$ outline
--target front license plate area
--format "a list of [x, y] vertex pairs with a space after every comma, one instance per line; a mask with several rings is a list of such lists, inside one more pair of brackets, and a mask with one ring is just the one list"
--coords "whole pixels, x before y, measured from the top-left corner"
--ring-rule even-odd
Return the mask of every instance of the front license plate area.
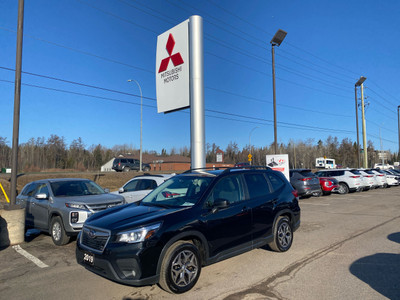
[[85, 252], [83, 256], [83, 259], [84, 263], [91, 265], [95, 264], [94, 263], [94, 255], [92, 253], [86, 252]]

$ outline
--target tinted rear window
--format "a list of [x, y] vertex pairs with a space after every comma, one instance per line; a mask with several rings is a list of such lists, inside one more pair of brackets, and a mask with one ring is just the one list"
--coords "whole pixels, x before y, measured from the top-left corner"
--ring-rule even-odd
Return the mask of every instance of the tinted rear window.
[[351, 170], [350, 172], [353, 174], [358, 175], [363, 175], [357, 170]]
[[300, 171], [302, 172], [297, 172], [300, 173], [302, 176], [307, 177], [315, 177], [316, 175], [310, 171]]
[[263, 174], [245, 174], [244, 176], [246, 181], [250, 198], [254, 198], [261, 197], [268, 195], [270, 193], [270, 189], [267, 181]]

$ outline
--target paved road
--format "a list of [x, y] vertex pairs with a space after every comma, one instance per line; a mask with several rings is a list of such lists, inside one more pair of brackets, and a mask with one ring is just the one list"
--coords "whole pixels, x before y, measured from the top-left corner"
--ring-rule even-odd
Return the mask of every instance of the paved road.
[[[75, 241], [63, 247], [54, 246], [49, 236], [42, 234], [34, 234], [28, 237], [28, 241], [14, 248], [10, 247], [0, 251], [0, 299], [118, 299], [216, 299], [220, 300], [249, 299], [400, 299], [400, 187], [343, 195], [333, 195], [326, 197], [303, 199], [300, 203], [302, 210], [302, 223], [300, 229], [296, 232], [293, 247], [287, 253], [277, 253], [264, 249], [258, 249], [207, 267], [203, 269], [199, 281], [193, 290], [183, 295], [170, 295], [156, 286], [137, 288], [121, 285], [95, 275], [76, 264], [74, 255]], [[41, 261], [36, 263], [22, 255], [27, 253]]]

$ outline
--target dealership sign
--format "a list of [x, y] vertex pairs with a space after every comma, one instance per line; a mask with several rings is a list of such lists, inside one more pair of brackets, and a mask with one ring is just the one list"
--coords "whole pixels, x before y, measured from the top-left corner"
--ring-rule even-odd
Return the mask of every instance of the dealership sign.
[[164, 112], [165, 113], [190, 107], [189, 56], [189, 20], [187, 20], [158, 36], [157, 41], [156, 64], [156, 83], [157, 103], [158, 113]]
[[278, 155], [266, 155], [266, 165], [274, 170], [282, 172], [288, 180], [290, 180], [289, 175], [289, 161], [288, 154], [282, 154]]

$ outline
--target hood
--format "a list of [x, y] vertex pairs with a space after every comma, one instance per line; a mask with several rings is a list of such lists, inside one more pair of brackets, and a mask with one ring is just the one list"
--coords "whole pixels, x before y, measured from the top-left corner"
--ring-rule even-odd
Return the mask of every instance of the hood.
[[65, 197], [52, 197], [57, 201], [61, 201], [66, 203], [87, 204], [91, 205], [96, 204], [100, 204], [117, 202], [124, 201], [123, 197], [119, 195], [108, 193], [104, 193], [106, 194], [94, 195], [77, 196]]
[[127, 205], [111, 208], [95, 214], [85, 221], [85, 225], [92, 226], [113, 231], [118, 231], [130, 229], [156, 221], [162, 217], [181, 210], [187, 209], [187, 207], [173, 208], [167, 208], [152, 206], [137, 205], [135, 202]]

